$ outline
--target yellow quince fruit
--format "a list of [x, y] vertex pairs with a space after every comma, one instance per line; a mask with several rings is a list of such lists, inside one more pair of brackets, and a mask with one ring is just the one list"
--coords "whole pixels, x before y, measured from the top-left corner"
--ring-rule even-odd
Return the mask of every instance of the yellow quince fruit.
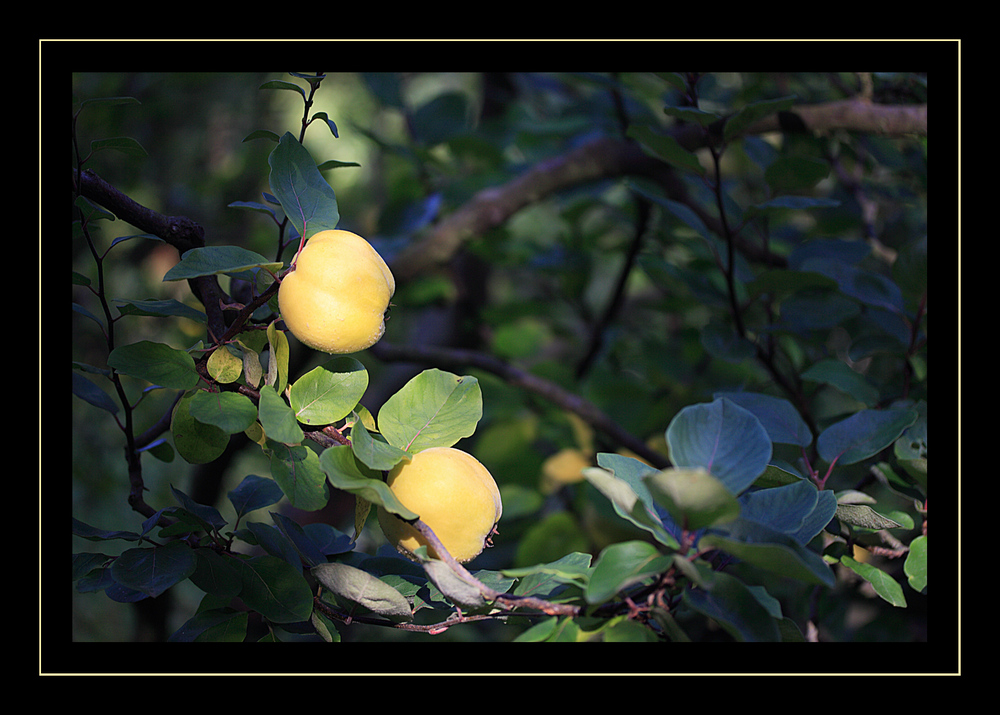
[[351, 232], [340, 230], [326, 230], [309, 237], [293, 264], [293, 269], [282, 278], [278, 293], [279, 310], [286, 326], [299, 341], [319, 351], [341, 354], [358, 352], [372, 346], [383, 336], [385, 328], [384, 317], [395, 288], [395, 280], [385, 261], [365, 239]]
[[[434, 447], [416, 453], [409, 462], [402, 462], [389, 472], [387, 482], [394, 495], [432, 530], [447, 551], [459, 562], [467, 562], [482, 552], [493, 533], [502, 513], [502, 504], [499, 490], [491, 474], [479, 461], [466, 452], [450, 447]], [[413, 558], [413, 551], [422, 545], [427, 546], [429, 555], [438, 556], [424, 537], [411, 525], [379, 507], [378, 521], [388, 540], [404, 555]]]

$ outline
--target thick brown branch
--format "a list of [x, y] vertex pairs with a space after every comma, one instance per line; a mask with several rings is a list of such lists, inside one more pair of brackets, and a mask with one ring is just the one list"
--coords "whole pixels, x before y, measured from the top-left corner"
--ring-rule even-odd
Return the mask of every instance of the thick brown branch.
[[927, 136], [927, 105], [889, 105], [875, 104], [860, 97], [817, 105], [796, 107], [787, 112], [768, 116], [750, 126], [746, 134], [756, 134], [774, 131], [806, 131], [821, 133], [839, 129], [852, 132], [899, 136], [910, 134], [921, 136]]
[[[403, 250], [392, 262], [392, 272], [400, 284], [436, 265], [442, 265], [467, 241], [501, 225], [521, 209], [559, 191], [602, 179], [629, 176], [645, 177], [659, 183], [669, 198], [690, 205], [711, 230], [716, 230], [717, 220], [688, 199], [685, 187], [666, 164], [647, 154], [633, 142], [601, 136], [565, 154], [539, 164], [504, 185], [480, 191], [427, 234]], [[877, 105], [862, 99], [851, 99], [815, 105], [806, 105], [764, 118], [747, 129], [746, 135], [775, 131], [802, 131], [823, 132], [835, 129], [889, 135], [927, 135], [927, 105]], [[686, 149], [693, 151], [704, 146], [705, 134], [699, 126], [681, 125], [670, 133]], [[737, 246], [748, 258], [778, 267], [785, 263], [780, 256], [773, 255], [736, 236]]]
[[[198, 224], [187, 217], [165, 216], [136, 202], [90, 170], [72, 172], [74, 183], [79, 178], [79, 194], [111, 212], [118, 218], [146, 233], [154, 235], [177, 249], [180, 254], [191, 249], [205, 246], [204, 229]], [[188, 280], [192, 291], [205, 307], [208, 324], [212, 335], [218, 340], [226, 331], [226, 324], [220, 302], [231, 302], [220, 286], [216, 276], [203, 276]]]

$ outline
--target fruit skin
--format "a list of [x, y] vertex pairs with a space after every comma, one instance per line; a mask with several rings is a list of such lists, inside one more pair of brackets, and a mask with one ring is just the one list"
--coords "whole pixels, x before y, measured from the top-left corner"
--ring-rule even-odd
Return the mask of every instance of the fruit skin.
[[384, 315], [395, 289], [395, 281], [385, 261], [365, 239], [351, 232], [340, 230], [326, 230], [309, 238], [293, 263], [294, 269], [282, 278], [278, 293], [279, 310], [286, 326], [298, 340], [314, 349], [329, 353], [343, 354], [356, 352], [369, 348], [381, 338], [385, 330]]
[[[428, 525], [451, 555], [460, 562], [469, 561], [480, 553], [502, 514], [502, 503], [498, 487], [487, 469], [477, 460], [466, 452], [450, 447], [427, 448], [414, 455], [411, 461], [398, 464], [388, 475], [387, 484], [398, 499]], [[423, 536], [411, 525], [379, 507], [378, 520], [388, 540], [403, 554], [413, 559], [412, 552], [421, 545], [427, 545]], [[428, 544], [428, 555], [436, 556], [434, 551]]]

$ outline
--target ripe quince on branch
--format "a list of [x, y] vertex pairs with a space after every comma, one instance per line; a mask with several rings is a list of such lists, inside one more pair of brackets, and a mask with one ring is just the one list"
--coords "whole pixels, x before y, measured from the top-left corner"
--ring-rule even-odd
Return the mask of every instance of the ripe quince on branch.
[[[409, 462], [402, 462], [388, 473], [387, 483], [396, 497], [431, 529], [451, 555], [460, 562], [467, 562], [482, 552], [502, 514], [501, 496], [495, 481], [487, 469], [469, 453], [450, 447], [433, 447], [416, 453]], [[422, 545], [427, 546], [429, 555], [437, 556], [424, 537], [410, 524], [379, 507], [378, 520], [388, 540], [403, 554], [413, 558], [413, 551]]]
[[278, 294], [279, 309], [286, 326], [299, 341], [319, 351], [340, 354], [353, 353], [369, 348], [381, 338], [385, 329], [384, 317], [395, 288], [395, 280], [385, 261], [365, 238], [344, 230], [327, 230], [316, 234], [308, 239], [292, 264], [292, 270], [282, 278]]

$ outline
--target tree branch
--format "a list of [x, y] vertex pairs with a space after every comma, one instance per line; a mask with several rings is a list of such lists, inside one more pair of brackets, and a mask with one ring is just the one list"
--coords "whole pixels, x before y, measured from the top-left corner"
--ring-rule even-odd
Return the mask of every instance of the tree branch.
[[[521, 209], [559, 191], [597, 180], [627, 176], [650, 178], [661, 186], [669, 198], [684, 203], [694, 210], [709, 228], [717, 232], [718, 221], [689, 198], [685, 187], [668, 165], [647, 154], [635, 142], [600, 136], [565, 154], [540, 163], [502, 186], [482, 190], [443, 220], [427, 234], [400, 252], [390, 266], [399, 285], [435, 266], [443, 264], [467, 241], [501, 225]], [[804, 105], [764, 118], [750, 126], [744, 134], [750, 135], [774, 131], [799, 131], [824, 132], [838, 129], [887, 135], [927, 134], [927, 105], [878, 105], [863, 99], [850, 99], [814, 105]], [[679, 125], [669, 133], [686, 149], [692, 151], [705, 146], [705, 136], [701, 126]], [[737, 237], [737, 248], [749, 258], [776, 267], [785, 265], [784, 259]]]
[[668, 460], [622, 427], [592, 403], [564, 389], [556, 384], [513, 366], [506, 362], [487, 354], [470, 350], [410, 345], [398, 346], [382, 340], [370, 348], [375, 357], [384, 361], [411, 362], [436, 366], [462, 366], [478, 368], [502, 377], [510, 384], [540, 396], [558, 406], [577, 415], [594, 428], [609, 437], [615, 443], [632, 451], [657, 468], [669, 467]]
[[862, 98], [852, 98], [811, 106], [801, 106], [763, 118], [749, 127], [746, 134], [757, 134], [775, 131], [803, 131], [821, 133], [839, 129], [852, 132], [896, 136], [909, 135], [927, 136], [927, 105], [891, 105], [877, 104]]
[[[190, 249], [205, 246], [204, 229], [188, 217], [166, 216], [139, 204], [90, 170], [79, 172], [73, 170], [73, 183], [79, 182], [79, 194], [105, 208], [117, 217], [144, 232], [156, 236], [177, 249], [180, 255]], [[216, 276], [203, 276], [188, 280], [193, 293], [205, 307], [208, 324], [212, 334], [218, 339], [226, 332], [226, 321], [219, 301], [231, 302], [220, 286]]]

